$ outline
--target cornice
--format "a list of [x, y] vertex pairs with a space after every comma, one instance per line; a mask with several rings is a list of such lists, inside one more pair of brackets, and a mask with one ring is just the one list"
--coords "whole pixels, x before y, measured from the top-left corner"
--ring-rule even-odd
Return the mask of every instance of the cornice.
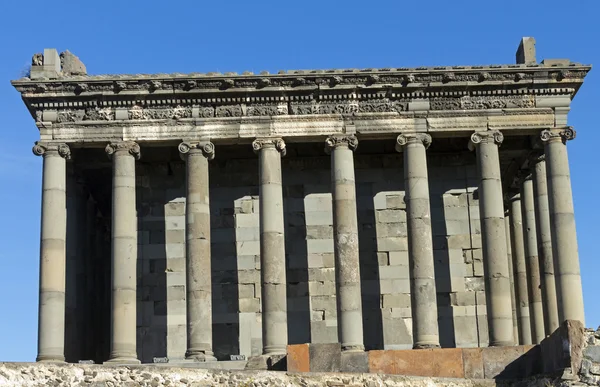
[[277, 74], [262, 73], [256, 74], [219, 73], [103, 75], [69, 76], [45, 80], [32, 80], [26, 77], [12, 82], [13, 86], [25, 96], [83, 96], [101, 93], [105, 95], [123, 95], [145, 93], [152, 95], [209, 93], [267, 91], [271, 92], [319, 90], [323, 91], [350, 88], [377, 88], [394, 87], [408, 90], [426, 87], [444, 89], [463, 86], [533, 85], [543, 83], [570, 84], [581, 84], [592, 66], [572, 63], [568, 65], [554, 65], [550, 66], [541, 64], [526, 65], [453, 66], [406, 68], [359, 69], [310, 70], [283, 71]]

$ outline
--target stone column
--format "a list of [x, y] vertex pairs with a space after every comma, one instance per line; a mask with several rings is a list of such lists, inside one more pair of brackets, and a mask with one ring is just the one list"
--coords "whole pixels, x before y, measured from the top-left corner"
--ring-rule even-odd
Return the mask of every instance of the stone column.
[[527, 277], [525, 256], [523, 234], [522, 219], [521, 198], [518, 193], [510, 199], [511, 205], [511, 231], [512, 253], [515, 276], [515, 288], [518, 307], [517, 311], [519, 323], [519, 345], [528, 345], [532, 344], [532, 340], [530, 316]]
[[514, 269], [512, 255], [512, 241], [510, 229], [511, 225], [511, 219], [510, 210], [505, 210], [505, 229], [507, 244], [507, 251], [509, 271], [509, 275], [510, 285], [512, 313], [513, 329], [513, 336], [516, 345], [518, 342], [518, 324], [517, 311], [518, 307], [517, 304], [515, 288]]
[[544, 308], [544, 316], [546, 335], [549, 335], [559, 328], [558, 308], [555, 279], [551, 237], [550, 214], [549, 215], [545, 156], [541, 155], [529, 159], [533, 166], [533, 181], [535, 198], [536, 226], [539, 258], [541, 269], [541, 280], [542, 296]]
[[341, 345], [343, 351], [364, 351], [359, 254], [355, 178], [353, 154], [358, 145], [358, 140], [351, 134], [346, 136], [333, 136], [326, 139], [326, 152], [331, 154], [331, 167], [333, 211], [334, 248], [338, 322], [338, 334]]
[[137, 358], [136, 347], [136, 324], [137, 246], [137, 225], [136, 202], [135, 162], [140, 156], [140, 149], [137, 143], [130, 141], [109, 143], [105, 149], [113, 161], [112, 204], [111, 267], [111, 350], [108, 362], [119, 363], [141, 363]]
[[66, 159], [70, 159], [70, 150], [67, 144], [51, 144], [36, 142], [32, 152], [43, 157], [42, 200], [41, 220], [40, 253], [39, 311], [38, 320], [38, 350], [36, 361], [64, 361], [65, 307], [66, 236]]
[[478, 169], [480, 178], [479, 191], [479, 203], [481, 223], [483, 261], [486, 286], [486, 297], [489, 332], [489, 346], [509, 346], [514, 344], [511, 307], [509, 270], [508, 266], [504, 222], [503, 195], [502, 189], [498, 147], [503, 142], [503, 135], [498, 131], [472, 133], [470, 146], [476, 148]]
[[551, 233], [559, 316], [559, 321], [570, 320], [579, 320], [585, 325], [583, 298], [573, 204], [566, 141], [570, 140], [575, 138], [575, 131], [569, 127], [564, 129], [546, 130], [542, 131], [541, 138], [545, 145], [545, 152]]
[[214, 146], [211, 142], [182, 142], [178, 148], [186, 163], [186, 290], [187, 328], [187, 347], [185, 358], [202, 361], [216, 361], [212, 349], [212, 298], [211, 265], [210, 215], [209, 194], [209, 176], [208, 161], [215, 157]]
[[254, 150], [259, 156], [259, 213], [262, 298], [262, 317], [263, 355], [281, 355], [286, 353], [288, 341], [287, 326], [286, 275], [283, 202], [281, 167], [281, 156], [285, 154], [285, 143], [281, 138], [269, 139], [256, 139], [252, 145]]
[[413, 337], [413, 348], [419, 349], [440, 347], [439, 336], [434, 264], [431, 222], [429, 188], [426, 150], [431, 143], [431, 136], [423, 133], [413, 133], [409, 134], [402, 134], [397, 137], [396, 151], [404, 153], [404, 174], [405, 200], [407, 207], [408, 246], [409, 252]]
[[532, 176], [528, 172], [523, 178], [521, 182], [522, 215], [523, 227], [523, 235], [525, 251], [527, 276], [528, 280], [531, 333], [533, 344], [538, 344], [545, 338], [545, 334], [540, 277], [537, 237], [536, 231], [534, 198]]

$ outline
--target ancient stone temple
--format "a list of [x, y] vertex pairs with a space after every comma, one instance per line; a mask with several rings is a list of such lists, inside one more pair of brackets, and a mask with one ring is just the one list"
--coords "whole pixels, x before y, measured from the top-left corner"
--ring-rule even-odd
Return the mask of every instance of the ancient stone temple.
[[457, 348], [538, 344], [567, 320], [585, 322], [567, 148], [576, 131], [566, 123], [570, 104], [591, 67], [565, 59], [536, 61], [533, 38], [523, 38], [514, 65], [284, 71], [277, 73], [209, 73], [134, 75], [87, 75], [85, 66], [72, 53], [47, 49], [34, 57], [29, 77], [13, 81], [41, 133], [32, 151], [43, 158], [38, 361], [148, 363], [165, 356], [171, 362], [229, 360], [232, 356], [285, 355], [289, 344], [338, 343], [342, 353], [429, 348]]

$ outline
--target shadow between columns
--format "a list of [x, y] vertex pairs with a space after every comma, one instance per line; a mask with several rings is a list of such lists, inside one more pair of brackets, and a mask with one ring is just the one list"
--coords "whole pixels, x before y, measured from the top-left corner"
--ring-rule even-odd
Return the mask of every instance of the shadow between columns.
[[311, 310], [309, 301], [307, 232], [305, 218], [304, 196], [309, 194], [303, 184], [285, 185], [286, 175], [294, 172], [284, 158], [282, 165], [282, 178], [284, 182], [283, 188], [286, 262], [287, 294], [287, 314], [288, 344], [311, 343]]
[[440, 344], [441, 348], [451, 348], [456, 347], [455, 327], [454, 316], [451, 299], [451, 274], [450, 261], [447, 238], [448, 230], [447, 230], [443, 196], [433, 190], [430, 194], [431, 217], [434, 255], [434, 262], [438, 315], [438, 329]]

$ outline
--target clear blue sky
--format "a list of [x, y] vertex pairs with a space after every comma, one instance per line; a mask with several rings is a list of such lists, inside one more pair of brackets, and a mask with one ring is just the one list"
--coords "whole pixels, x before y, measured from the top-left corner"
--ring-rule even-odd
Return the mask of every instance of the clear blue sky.
[[[263, 1], [123, 0], [119, 1], [43, 0], [13, 1], [3, 0], [0, 5], [0, 278], [0, 360], [33, 361], [36, 355], [41, 159], [32, 155], [31, 148], [38, 135], [35, 125], [9, 80], [19, 78], [35, 53], [47, 48], [68, 49], [83, 60], [90, 74], [115, 73], [151, 73], [265, 70], [324, 68], [399, 67], [449, 65], [514, 64], [514, 54], [521, 36], [536, 37], [538, 58], [566, 58], [583, 63], [600, 65], [600, 1], [596, 0], [517, 0], [491, 2], [475, 0], [370, 1]], [[594, 118], [600, 103], [600, 69], [594, 69], [572, 104], [569, 123], [577, 129], [577, 139], [569, 143], [570, 159], [586, 310], [587, 326], [599, 326], [600, 261], [598, 255], [600, 186], [598, 182], [599, 172], [600, 120]]]

